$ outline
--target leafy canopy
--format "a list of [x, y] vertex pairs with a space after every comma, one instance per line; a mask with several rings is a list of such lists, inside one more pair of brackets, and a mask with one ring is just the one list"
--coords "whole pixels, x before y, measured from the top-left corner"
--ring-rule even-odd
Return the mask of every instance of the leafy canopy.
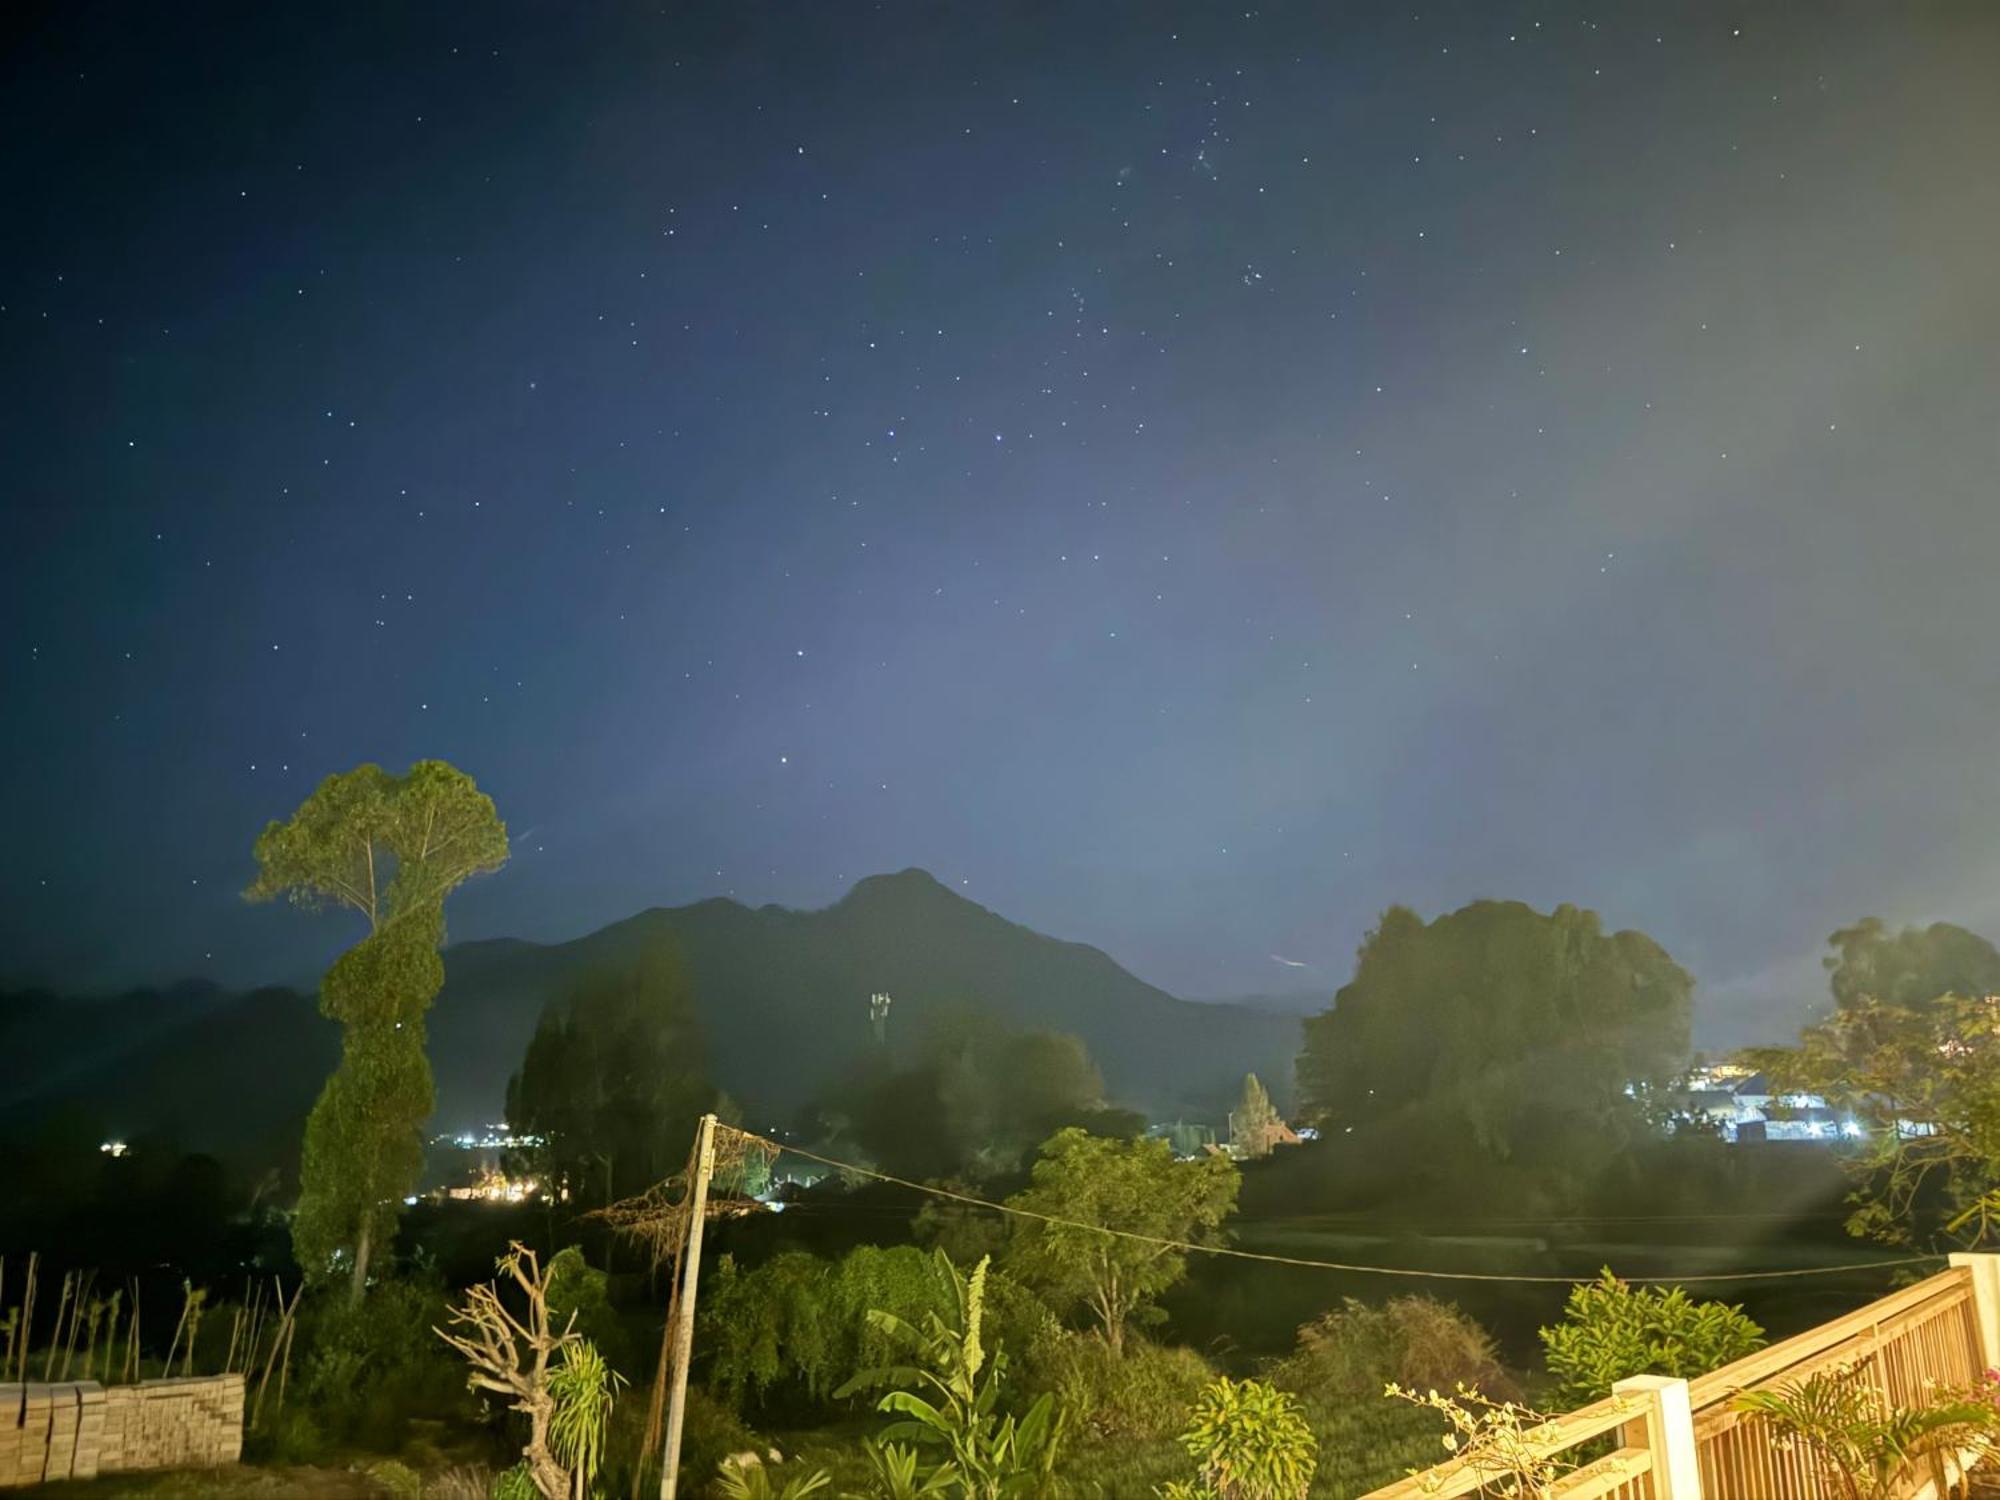
[[1638, 1098], [1678, 1076], [1688, 1056], [1692, 981], [1654, 941], [1638, 932], [1605, 933], [1596, 914], [1566, 904], [1545, 915], [1517, 902], [1479, 901], [1427, 923], [1405, 907], [1390, 907], [1361, 947], [1353, 980], [1338, 992], [1333, 1009], [1308, 1020], [1297, 1074], [1305, 1113], [1331, 1137], [1356, 1134], [1355, 1146], [1414, 1171], [1484, 1173], [1496, 1161], [1519, 1161], [1549, 1180], [1584, 1179], [1610, 1160], [1646, 1126]]
[[1984, 938], [1947, 924], [1894, 932], [1872, 917], [1833, 934], [1827, 964], [1836, 1008], [1827, 1019], [1804, 1028], [1795, 1047], [1754, 1049], [1743, 1055], [1781, 1090], [1817, 1093], [1864, 1124], [1861, 1144], [1842, 1158], [1856, 1182], [1849, 1232], [1893, 1243], [1912, 1243], [1943, 1229], [1979, 1246], [2000, 1239], [2000, 954]]
[[543, 1142], [528, 1152], [530, 1170], [569, 1189], [572, 1202], [603, 1202], [640, 1191], [677, 1168], [699, 1116], [715, 1104], [716, 1094], [706, 1079], [705, 1050], [692, 992], [676, 951], [654, 946], [627, 968], [585, 976], [568, 994], [546, 1006], [506, 1095], [509, 1126]]
[[1072, 1126], [1044, 1142], [1028, 1188], [1007, 1200], [1009, 1208], [1044, 1217], [1018, 1220], [1007, 1267], [1059, 1309], [1084, 1305], [1113, 1349], [1122, 1349], [1126, 1325], [1185, 1274], [1186, 1256], [1178, 1245], [1216, 1243], [1219, 1227], [1235, 1207], [1240, 1180], [1235, 1164], [1218, 1155], [1176, 1162], [1168, 1145], [1159, 1139], [1118, 1140], [1095, 1136]]
[[1551, 1399], [1562, 1409], [1572, 1409], [1611, 1395], [1613, 1383], [1641, 1373], [1686, 1378], [1710, 1372], [1764, 1346], [1763, 1329], [1734, 1305], [1691, 1299], [1683, 1288], [1632, 1287], [1604, 1270], [1599, 1280], [1574, 1286], [1566, 1302], [1564, 1322], [1539, 1330], [1549, 1370], [1558, 1383]]
[[506, 831], [490, 798], [479, 792], [471, 778], [442, 760], [424, 760], [398, 779], [372, 763], [327, 777], [287, 821], [269, 823], [254, 845], [259, 874], [244, 893], [253, 902], [284, 896], [305, 907], [345, 906], [365, 916], [372, 932], [398, 917], [437, 908], [451, 891], [472, 876], [498, 869], [508, 856]]

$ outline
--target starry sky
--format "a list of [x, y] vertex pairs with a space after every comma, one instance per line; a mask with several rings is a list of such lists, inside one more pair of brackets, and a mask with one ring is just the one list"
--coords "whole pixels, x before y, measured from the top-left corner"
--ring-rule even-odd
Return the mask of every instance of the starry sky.
[[861, 875], [911, 865], [1037, 929], [1090, 941], [1177, 994], [1334, 989], [1375, 914], [1395, 900], [1432, 914], [1482, 895], [1580, 903], [1657, 936], [1699, 978], [1702, 1041], [1773, 1035], [1818, 993], [1824, 934], [1863, 913], [2000, 927], [2000, 275], [2000, 8], [1985, 4], [1072, 4], [54, 5], [9, 22], [0, 87], [0, 652], [0, 977], [86, 988], [204, 973], [229, 983], [309, 978], [348, 926], [240, 902], [253, 834], [335, 768], [442, 755], [478, 777], [514, 830], [513, 864], [454, 898], [453, 936], [569, 937], [647, 906], [715, 896], [820, 906]]

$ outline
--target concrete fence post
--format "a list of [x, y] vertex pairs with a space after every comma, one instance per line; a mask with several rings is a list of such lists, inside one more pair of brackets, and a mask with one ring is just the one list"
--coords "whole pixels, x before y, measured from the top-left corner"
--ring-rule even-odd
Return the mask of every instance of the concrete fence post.
[[1643, 1423], [1646, 1446], [1651, 1455], [1654, 1500], [1704, 1500], [1687, 1381], [1680, 1379], [1642, 1374], [1615, 1382], [1612, 1394], [1641, 1401], [1644, 1408], [1637, 1421]]
[[2000, 1368], [2000, 1254], [1956, 1252], [1949, 1256], [1950, 1266], [1970, 1271], [1976, 1322], [1984, 1368]]

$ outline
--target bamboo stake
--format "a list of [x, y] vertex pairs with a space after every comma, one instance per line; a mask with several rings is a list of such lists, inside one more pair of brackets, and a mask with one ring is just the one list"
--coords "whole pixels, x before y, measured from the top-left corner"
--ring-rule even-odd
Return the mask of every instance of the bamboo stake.
[[85, 1311], [85, 1301], [94, 1285], [96, 1270], [79, 1273], [78, 1285], [71, 1312], [68, 1338], [65, 1343], [60, 1378], [64, 1382], [68, 1382], [79, 1329], [79, 1321]]
[[41, 1383], [49, 1383], [53, 1373], [56, 1353], [62, 1339], [65, 1312], [70, 1304], [73, 1279], [76, 1272], [65, 1272], [57, 1315], [45, 1356]]
[[38, 1280], [38, 1252], [30, 1252], [26, 1275], [26, 1282], [19, 1338], [16, 1383], [26, 1383], [28, 1349], [31, 1341], [33, 1308]]
[[251, 1298], [252, 1307], [249, 1331], [244, 1356], [243, 1374], [247, 1377], [255, 1365], [257, 1344], [262, 1332], [264, 1309], [264, 1295], [261, 1281], [255, 1283]]
[[193, 1293], [191, 1282], [183, 1279], [184, 1296], [182, 1309], [163, 1369], [163, 1374], [171, 1376], [174, 1358], [179, 1348], [182, 1331], [186, 1326]]
[[132, 1303], [128, 1331], [126, 1366], [126, 1383], [136, 1383], [138, 1376], [138, 1340], [140, 1335], [141, 1315], [140, 1295], [141, 1287], [138, 1277], [134, 1276], [132, 1280]]
[[295, 1322], [288, 1316], [285, 1329], [284, 1353], [280, 1368], [280, 1380], [276, 1410], [281, 1412], [285, 1399]]
[[[277, 1307], [280, 1314], [279, 1322], [274, 1328], [271, 1345], [266, 1357], [251, 1415], [251, 1428], [256, 1428], [271, 1373], [278, 1356], [281, 1343], [285, 1345], [288, 1364], [289, 1350], [289, 1331], [303, 1287], [303, 1281], [295, 1291], [289, 1307], [284, 1304], [281, 1279], [274, 1276], [277, 1289]], [[282, 1390], [283, 1380], [281, 1376], [280, 1404], [282, 1404]]]
[[232, 1371], [236, 1349], [245, 1314], [245, 1308], [239, 1304], [233, 1310], [230, 1340], [221, 1373], [227, 1374]]

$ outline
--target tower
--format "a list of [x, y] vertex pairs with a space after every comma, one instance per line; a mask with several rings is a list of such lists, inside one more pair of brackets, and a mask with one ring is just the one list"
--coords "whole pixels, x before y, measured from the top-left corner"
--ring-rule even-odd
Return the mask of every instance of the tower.
[[880, 1045], [886, 1045], [886, 1021], [892, 1001], [888, 994], [879, 992], [871, 995], [869, 1002], [870, 1020], [876, 1042]]

